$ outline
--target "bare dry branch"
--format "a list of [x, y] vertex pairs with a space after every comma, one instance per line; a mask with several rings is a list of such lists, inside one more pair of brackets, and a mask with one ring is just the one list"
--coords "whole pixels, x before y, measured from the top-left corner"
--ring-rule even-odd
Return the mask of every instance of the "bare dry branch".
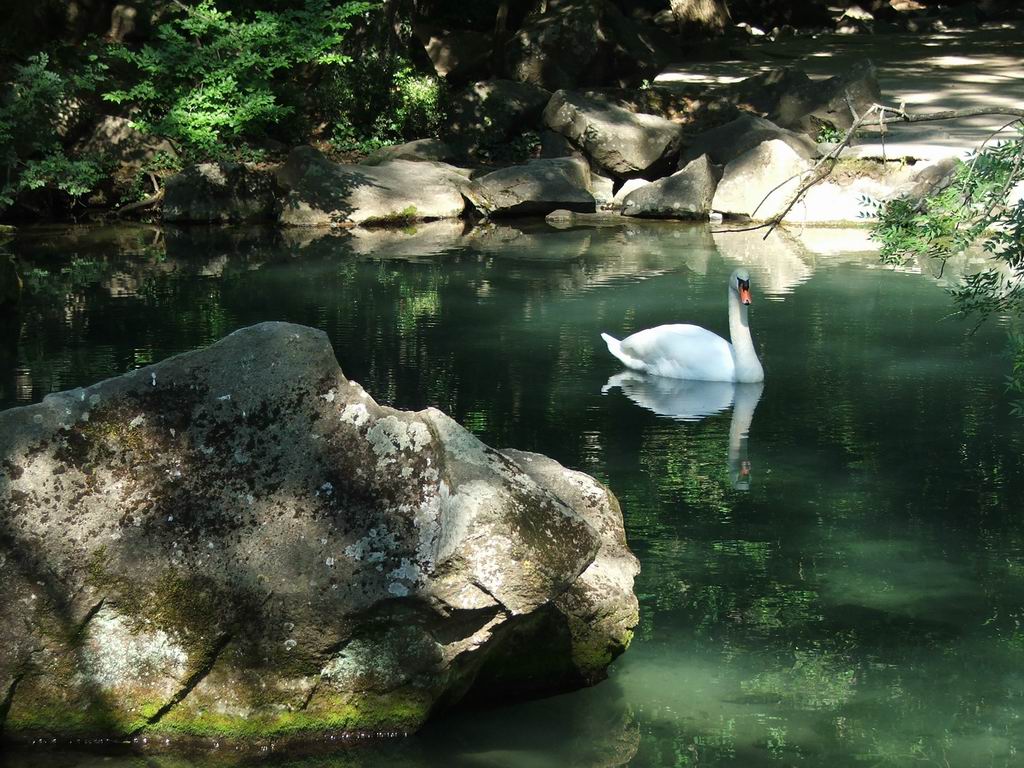
[[116, 216], [121, 217], [126, 214], [135, 211], [151, 207], [163, 200], [165, 192], [165, 188], [161, 188], [158, 192], [142, 200], [123, 206], [116, 211]]

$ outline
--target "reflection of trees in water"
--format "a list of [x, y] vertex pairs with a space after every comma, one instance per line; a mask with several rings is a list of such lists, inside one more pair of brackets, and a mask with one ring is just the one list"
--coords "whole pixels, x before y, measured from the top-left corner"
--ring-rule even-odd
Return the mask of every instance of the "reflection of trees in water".
[[[752, 455], [758, 474], [749, 494], [734, 491], [724, 452], [732, 420], [723, 412], [691, 425], [671, 423], [621, 398], [600, 398], [599, 389], [613, 368], [596, 334], [610, 322], [668, 308], [703, 313], [699, 291], [687, 282], [720, 267], [704, 233], [686, 230], [678, 240], [652, 229], [566, 230], [549, 239], [540, 228], [502, 226], [474, 237], [439, 229], [374, 234], [363, 241], [216, 230], [167, 231], [154, 247], [153, 231], [18, 244], [22, 262], [46, 278], [25, 304], [16, 355], [0, 354], [6, 390], [13, 389], [12, 365], [31, 368], [32, 397], [110, 375], [211, 341], [241, 326], [268, 319], [296, 321], [328, 330], [343, 369], [382, 401], [406, 407], [439, 406], [489, 442], [543, 452], [607, 480], [623, 502], [631, 542], [645, 564], [639, 582], [644, 647], [680, 649], [715, 672], [704, 717], [684, 687], [670, 721], [648, 710], [638, 717], [643, 738], [636, 763], [768, 763], [770, 759], [860, 754], [897, 762], [912, 753], [942, 761], [944, 732], [987, 734], [997, 756], [1018, 737], [1014, 725], [1023, 655], [1024, 529], [1018, 506], [1024, 436], [1004, 427], [999, 359], [979, 357], [953, 375], [948, 367], [950, 327], [936, 322], [948, 309], [938, 289], [932, 304], [918, 277], [818, 266], [810, 283], [792, 286], [786, 272], [787, 301], [756, 306], [755, 340], [762, 346], [768, 382], [757, 410]], [[428, 258], [399, 257], [415, 237], [437, 251]], [[708, 312], [717, 311], [721, 297], [713, 290]], [[540, 250], [544, 259], [517, 257]]]

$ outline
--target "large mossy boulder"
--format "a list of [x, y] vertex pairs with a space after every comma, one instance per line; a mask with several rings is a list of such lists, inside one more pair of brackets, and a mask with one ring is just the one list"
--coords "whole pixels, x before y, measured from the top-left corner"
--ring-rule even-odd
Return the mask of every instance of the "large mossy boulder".
[[0, 728], [8, 739], [125, 738], [160, 746], [217, 745], [233, 739], [255, 745], [356, 734], [402, 733], [417, 729], [429, 715], [472, 694], [496, 699], [511, 693], [552, 691], [593, 682], [628, 644], [638, 613], [631, 586], [638, 565], [626, 546], [618, 503], [602, 484], [539, 456], [492, 450], [435, 408], [411, 413], [380, 406], [357, 384], [345, 378], [322, 331], [283, 323], [266, 323], [239, 331], [212, 346], [86, 388], [49, 396], [41, 404], [0, 412], [0, 694]]
[[278, 199], [278, 191], [272, 173], [251, 168], [243, 164], [227, 162], [210, 162], [190, 166], [166, 180], [163, 208], [163, 221], [174, 223], [216, 223], [220, 224], [269, 221], [275, 216]]
[[564, 136], [581, 149], [596, 167], [617, 178], [656, 177], [670, 169], [678, 157], [682, 136], [680, 126], [667, 119], [654, 115], [634, 112], [598, 94], [563, 90], [555, 93], [545, 109], [543, 119], [546, 127]]
[[465, 206], [462, 191], [468, 183], [468, 172], [444, 163], [428, 161], [392, 160], [373, 165], [352, 165], [335, 163], [311, 146], [294, 148], [276, 174], [276, 180], [285, 193], [280, 205], [279, 222], [291, 226], [330, 226], [360, 224], [400, 224], [411, 221], [456, 218], [462, 214]]
[[591, 176], [588, 164], [581, 158], [533, 159], [524, 164], [501, 169], [474, 179], [465, 194], [475, 208], [485, 215], [502, 216], [545, 215], [555, 210], [562, 209], [579, 212], [593, 212], [597, 206], [591, 191]]

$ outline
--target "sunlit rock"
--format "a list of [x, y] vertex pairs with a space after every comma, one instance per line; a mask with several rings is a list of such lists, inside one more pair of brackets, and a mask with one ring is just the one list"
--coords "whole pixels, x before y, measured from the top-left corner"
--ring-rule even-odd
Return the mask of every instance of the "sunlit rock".
[[706, 219], [711, 211], [712, 200], [721, 174], [720, 167], [712, 165], [707, 155], [701, 155], [673, 174], [636, 190], [625, 197], [622, 203], [622, 213], [626, 216], [649, 218], [688, 219]]
[[441, 140], [432, 138], [426, 138], [400, 144], [382, 147], [369, 155], [361, 164], [368, 165], [378, 165], [383, 162], [393, 160], [449, 162], [456, 157], [453, 149]]
[[586, 161], [578, 158], [552, 158], [532, 160], [524, 164], [501, 169], [475, 179], [466, 190], [466, 196], [477, 209], [486, 214], [504, 216], [544, 214], [560, 209], [581, 212], [594, 212], [596, 205], [590, 190], [591, 181], [590, 170]]
[[465, 207], [462, 191], [468, 183], [468, 173], [447, 164], [429, 161], [391, 160], [373, 166], [337, 164], [313, 148], [306, 146], [293, 149], [283, 166], [276, 171], [276, 181], [286, 192], [279, 206], [279, 223], [290, 226], [332, 226], [356, 224], [399, 224], [411, 221], [460, 217]]
[[592, 479], [539, 456], [493, 451], [437, 409], [407, 413], [378, 405], [359, 385], [344, 378], [324, 333], [300, 326], [269, 322], [238, 331], [212, 346], [85, 388], [48, 396], [41, 404], [0, 412], [0, 695], [3, 735], [10, 738], [135, 737], [161, 743], [213, 745], [231, 739], [257, 744], [349, 734], [405, 733], [470, 691], [499, 699], [510, 693], [555, 691], [595, 681], [628, 643], [638, 614], [631, 583], [638, 567], [625, 544], [621, 514], [612, 493]]
[[816, 136], [823, 124], [845, 131], [852, 127], [857, 117], [868, 111], [873, 105], [882, 101], [882, 97], [875, 67], [869, 59], [854, 64], [842, 74], [821, 81], [811, 81], [784, 92], [770, 115], [771, 119], [782, 127], [805, 132], [810, 136]]
[[698, 135], [691, 140], [685, 149], [680, 160], [680, 168], [702, 155], [706, 154], [713, 163], [723, 165], [767, 140], [776, 139], [782, 141], [802, 157], [809, 160], [817, 156], [816, 146], [807, 136], [781, 128], [770, 121], [748, 113], [744, 113], [736, 119]]
[[543, 119], [547, 127], [561, 134], [580, 147], [595, 166], [618, 178], [658, 175], [672, 167], [677, 159], [682, 138], [680, 126], [660, 116], [632, 112], [625, 107], [594, 94], [563, 90], [555, 93], [545, 109]]
[[774, 139], [764, 142], [737, 157], [726, 165], [712, 204], [713, 209], [727, 216], [760, 220], [767, 220], [781, 213], [801, 182], [803, 175], [811, 167], [807, 161], [781, 140]]
[[865, 224], [876, 219], [877, 205], [882, 202], [897, 198], [919, 199], [932, 194], [948, 185], [952, 178], [957, 161], [951, 157], [926, 164], [905, 165], [901, 163], [861, 159], [840, 162], [828, 177], [808, 188], [786, 216], [787, 221], [814, 223], [854, 223]]

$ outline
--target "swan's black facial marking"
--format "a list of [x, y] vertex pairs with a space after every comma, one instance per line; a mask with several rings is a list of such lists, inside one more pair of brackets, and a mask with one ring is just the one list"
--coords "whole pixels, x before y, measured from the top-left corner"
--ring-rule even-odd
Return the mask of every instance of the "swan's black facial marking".
[[745, 305], [750, 305], [752, 302], [750, 291], [750, 279], [737, 278], [737, 288], [740, 300]]

